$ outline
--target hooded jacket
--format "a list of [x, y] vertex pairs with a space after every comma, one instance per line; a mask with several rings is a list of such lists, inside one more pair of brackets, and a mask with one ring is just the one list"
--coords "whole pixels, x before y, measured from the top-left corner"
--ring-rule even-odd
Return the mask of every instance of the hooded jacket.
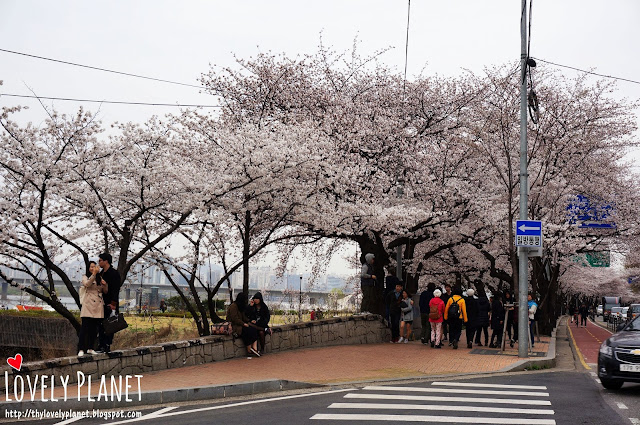
[[365, 264], [362, 265], [361, 274], [361, 286], [375, 286], [375, 281], [372, 276], [375, 274], [373, 265], [373, 261], [375, 257], [373, 253], [369, 253], [365, 255]]

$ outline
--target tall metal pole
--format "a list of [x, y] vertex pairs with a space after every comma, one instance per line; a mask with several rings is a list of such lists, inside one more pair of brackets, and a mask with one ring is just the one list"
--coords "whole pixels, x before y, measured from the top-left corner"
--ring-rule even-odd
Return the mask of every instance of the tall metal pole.
[[[527, 20], [526, 7], [526, 0], [522, 0], [521, 19], [521, 72], [520, 77], [521, 89], [520, 122], [520, 196], [519, 219], [526, 220], [528, 216], [528, 183], [527, 160], [527, 86], [526, 82], [527, 52], [527, 41], [526, 24]], [[518, 247], [518, 251], [519, 265], [518, 269], [519, 295], [518, 326], [518, 356], [522, 358], [528, 357], [529, 321], [528, 316], [528, 252], [526, 247]]]

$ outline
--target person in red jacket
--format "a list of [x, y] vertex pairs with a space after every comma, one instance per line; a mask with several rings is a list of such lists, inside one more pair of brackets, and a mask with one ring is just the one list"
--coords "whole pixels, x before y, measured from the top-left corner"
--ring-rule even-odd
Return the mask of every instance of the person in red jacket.
[[433, 297], [429, 303], [429, 321], [431, 325], [431, 347], [437, 348], [441, 348], [442, 330], [442, 326], [444, 318], [444, 310], [445, 306], [443, 300], [440, 298], [442, 294], [441, 290], [437, 289], [433, 293]]

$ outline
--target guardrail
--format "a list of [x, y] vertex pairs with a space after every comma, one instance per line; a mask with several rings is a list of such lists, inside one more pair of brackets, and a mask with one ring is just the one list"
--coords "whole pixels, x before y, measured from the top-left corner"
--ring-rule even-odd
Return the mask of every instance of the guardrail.
[[619, 325], [628, 321], [626, 320], [628, 319], [617, 316], [612, 316], [610, 315], [607, 322], [607, 328], [613, 332], [615, 333], [616, 332]]

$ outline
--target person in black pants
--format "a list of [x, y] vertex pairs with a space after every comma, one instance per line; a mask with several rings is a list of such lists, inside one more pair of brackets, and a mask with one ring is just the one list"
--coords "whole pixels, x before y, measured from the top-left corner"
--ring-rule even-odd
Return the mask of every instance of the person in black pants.
[[398, 280], [395, 286], [395, 290], [387, 295], [386, 303], [389, 308], [390, 319], [392, 338], [391, 342], [394, 343], [398, 342], [400, 335], [400, 331], [399, 329], [400, 325], [401, 309], [400, 305], [402, 301], [402, 296], [403, 286], [402, 282]]
[[582, 303], [579, 309], [580, 319], [580, 326], [584, 326], [585, 327], [587, 326], [588, 310], [588, 309], [584, 303]]
[[477, 324], [478, 320], [478, 312], [476, 299], [474, 297], [475, 291], [472, 289], [467, 289], [467, 296], [465, 300], [466, 305], [466, 309], [468, 320], [466, 327], [466, 332], [467, 348], [471, 349], [473, 342]]
[[[498, 292], [492, 297], [491, 308], [491, 325], [492, 331], [491, 342], [489, 346], [491, 348], [501, 348], [502, 344], [503, 328], [505, 316], [505, 311], [502, 303], [501, 296]], [[494, 340], [496, 341], [494, 344]]]
[[[119, 293], [121, 286], [121, 279], [119, 273], [111, 266], [112, 262], [112, 256], [108, 253], [99, 254], [98, 266], [102, 269], [101, 274], [101, 278], [107, 285], [108, 291], [103, 294], [104, 306], [104, 318], [109, 318], [114, 310], [117, 315], [119, 311]], [[98, 351], [108, 353], [113, 340], [113, 335], [109, 335], [105, 333], [102, 323], [99, 327], [99, 344]]]
[[[450, 284], [445, 284], [443, 293], [442, 294], [441, 298], [446, 306], [448, 302], [452, 295], [452, 289]], [[443, 336], [442, 341], [447, 341], [449, 337], [449, 323], [448, 319], [443, 321], [442, 330]]]
[[484, 346], [489, 344], [488, 343], [489, 312], [491, 307], [486, 295], [482, 290], [478, 295], [477, 305], [478, 311], [478, 317], [476, 331], [475, 341], [476, 345], [481, 346], [483, 345], [481, 342], [481, 333], [484, 332]]

